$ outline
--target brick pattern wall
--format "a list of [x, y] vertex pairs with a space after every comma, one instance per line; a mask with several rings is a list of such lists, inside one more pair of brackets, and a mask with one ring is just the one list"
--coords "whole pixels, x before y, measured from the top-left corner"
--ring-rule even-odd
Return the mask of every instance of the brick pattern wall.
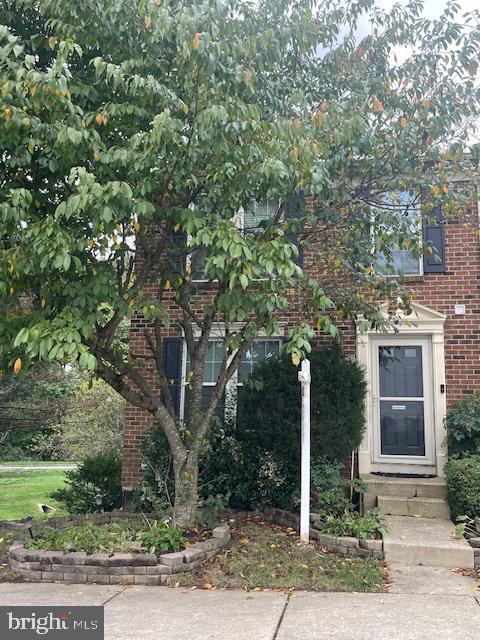
[[[469, 212], [470, 225], [466, 226], [463, 221], [449, 220], [445, 230], [446, 248], [446, 273], [427, 274], [406, 279], [404, 284], [415, 292], [415, 301], [447, 315], [445, 327], [446, 393], [448, 407], [465, 396], [480, 392], [480, 241], [478, 233], [478, 216], [477, 205], [473, 204]], [[142, 436], [153, 424], [152, 416], [132, 405], [127, 405], [125, 421], [122, 487], [127, 490], [134, 488], [141, 477], [141, 460], [140, 441]], [[131, 353], [143, 357], [148, 356], [148, 349], [144, 335], [149, 326], [143, 317], [139, 316], [133, 319], [130, 340]], [[356, 356], [356, 335], [353, 323], [339, 323], [342, 335], [342, 343], [347, 355]], [[301, 301], [292, 299], [291, 307], [283, 319], [286, 332], [302, 318]], [[175, 318], [179, 318], [180, 311], [171, 294], [168, 303], [174, 321], [165, 336], [181, 336], [180, 326], [175, 324]], [[313, 275], [318, 275], [319, 268], [314, 251], [305, 255], [304, 269]], [[143, 373], [153, 384], [155, 379], [152, 362], [144, 358]], [[466, 315], [454, 315], [454, 304], [466, 304]], [[207, 292], [197, 297], [196, 303], [200, 309], [211, 293]], [[149, 284], [145, 289], [154, 296], [156, 289], [155, 284]], [[328, 342], [327, 336], [318, 338], [317, 344]]]

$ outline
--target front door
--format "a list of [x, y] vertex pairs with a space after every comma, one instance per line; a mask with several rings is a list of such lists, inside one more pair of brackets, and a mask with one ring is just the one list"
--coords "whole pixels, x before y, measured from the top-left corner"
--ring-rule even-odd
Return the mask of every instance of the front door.
[[412, 339], [389, 339], [373, 341], [374, 378], [373, 411], [376, 424], [376, 435], [375, 458], [379, 461], [387, 461], [425, 464], [433, 461], [433, 415], [430, 341], [423, 339]]

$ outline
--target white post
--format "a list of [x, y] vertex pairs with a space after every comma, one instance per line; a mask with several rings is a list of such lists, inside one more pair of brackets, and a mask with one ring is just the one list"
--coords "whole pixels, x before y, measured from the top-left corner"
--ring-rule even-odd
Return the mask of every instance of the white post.
[[302, 361], [301, 371], [298, 374], [298, 378], [301, 383], [302, 411], [301, 416], [301, 499], [300, 522], [300, 539], [308, 544], [309, 538], [310, 514], [310, 384], [311, 380], [310, 369], [310, 362], [307, 358]]

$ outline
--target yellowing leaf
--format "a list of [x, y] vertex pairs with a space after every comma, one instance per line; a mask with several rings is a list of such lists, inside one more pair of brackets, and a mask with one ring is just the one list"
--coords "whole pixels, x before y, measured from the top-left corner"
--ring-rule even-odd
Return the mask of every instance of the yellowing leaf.
[[164, 289], [169, 290], [171, 288], [171, 284], [169, 280], [166, 280]]
[[194, 50], [198, 50], [200, 45], [201, 37], [201, 33], [199, 32], [197, 32], [192, 42], [192, 45]]
[[178, 232], [178, 231], [180, 228], [180, 224], [176, 224], [174, 227], [174, 232]]
[[94, 242], [90, 237], [87, 241], [87, 244], [89, 248], [92, 248], [94, 246]]
[[296, 354], [292, 354], [291, 359], [294, 366], [298, 366], [300, 362], [300, 359], [298, 355]]
[[324, 122], [324, 114], [322, 111], [318, 111], [316, 115], [316, 120], [319, 127], [322, 127]]
[[102, 125], [100, 124], [106, 125], [108, 121], [108, 117], [105, 111], [101, 111], [103, 112], [98, 113], [95, 119], [95, 121], [98, 123], [96, 124]]
[[152, 22], [151, 17], [147, 15], [148, 16], [145, 16], [144, 22], [146, 29], [150, 29]]
[[43, 297], [41, 300], [41, 306], [43, 309], [46, 305], [46, 301]]
[[12, 109], [9, 107], [8, 107], [4, 109], [4, 116], [6, 120], [9, 120], [11, 118], [12, 114]]
[[34, 97], [37, 91], [37, 87], [38, 86], [34, 85], [30, 87], [30, 93], [32, 97]]
[[136, 220], [133, 225], [134, 229], [137, 233], [140, 231], [140, 225]]
[[440, 186], [436, 185], [432, 188], [432, 194], [435, 195], [439, 195], [441, 192]]
[[13, 370], [15, 374], [17, 374], [21, 371], [22, 367], [22, 362], [21, 358], [17, 358], [14, 364]]
[[48, 39], [48, 41], [49, 47], [53, 50], [56, 46], [58, 40], [57, 37], [53, 36]]
[[183, 105], [183, 110], [185, 114], [188, 114], [189, 110], [189, 108], [187, 104], [185, 102]]
[[376, 112], [383, 112], [384, 110], [384, 108], [382, 102], [376, 97], [375, 96], [373, 103], [373, 110]]

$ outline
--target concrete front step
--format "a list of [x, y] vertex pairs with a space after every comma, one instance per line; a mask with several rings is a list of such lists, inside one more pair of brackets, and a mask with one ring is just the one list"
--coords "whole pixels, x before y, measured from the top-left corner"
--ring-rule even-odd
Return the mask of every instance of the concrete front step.
[[450, 513], [448, 505], [443, 499], [437, 498], [430, 498], [416, 497], [412, 498], [406, 497], [382, 496], [377, 496], [377, 504], [381, 513], [386, 515], [403, 516], [418, 516], [426, 518], [437, 518], [450, 519]]
[[376, 495], [404, 497], [446, 498], [446, 484], [445, 479], [440, 477], [428, 478], [385, 477], [381, 476], [368, 475], [361, 478], [367, 486], [367, 490], [376, 493]]
[[387, 531], [383, 537], [383, 545], [386, 562], [395, 562], [406, 565], [420, 565], [453, 568], [473, 568], [474, 558], [473, 549], [463, 537], [456, 539], [454, 535], [454, 527], [450, 520], [397, 516], [386, 516]]
[[378, 476], [370, 474], [361, 477], [367, 486], [367, 490], [364, 496], [364, 506], [365, 512], [377, 505], [377, 500], [378, 496], [390, 496], [398, 498], [429, 498], [446, 499], [446, 486], [444, 478], [437, 477], [431, 478], [421, 478], [417, 477], [413, 478]]

